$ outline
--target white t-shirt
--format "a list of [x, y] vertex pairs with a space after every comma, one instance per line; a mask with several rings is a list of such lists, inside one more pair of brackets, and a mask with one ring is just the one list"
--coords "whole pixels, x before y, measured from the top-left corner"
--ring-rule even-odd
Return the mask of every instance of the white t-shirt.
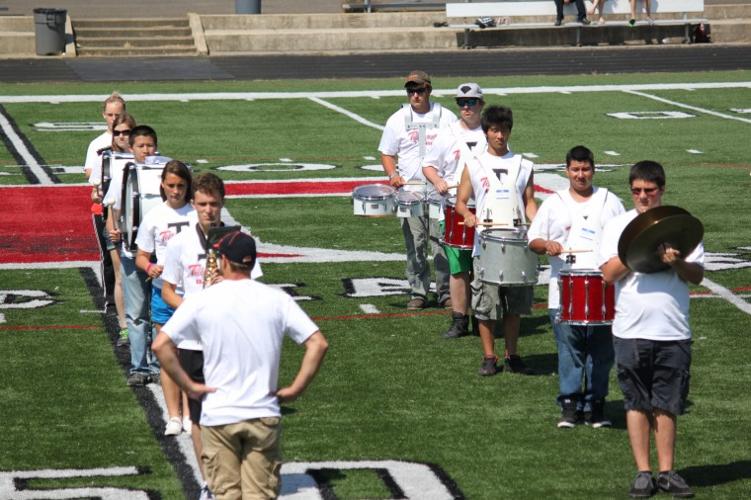
[[465, 128], [462, 121], [459, 120], [440, 130], [435, 141], [423, 160], [423, 166], [431, 166], [435, 168], [439, 176], [450, 185], [459, 183], [464, 166], [460, 160], [462, 153], [462, 141], [467, 147], [467, 151], [471, 151], [476, 147], [481, 151], [485, 144], [485, 135], [481, 127], [470, 129]]
[[[528, 238], [530, 242], [536, 239], [553, 240], [561, 244], [566, 249], [593, 250], [575, 254], [576, 261], [570, 268], [599, 270], [598, 261], [599, 244], [603, 227], [611, 219], [625, 212], [625, 210], [620, 200], [606, 189], [595, 187], [592, 196], [582, 203], [574, 200], [568, 188], [556, 192], [542, 203], [528, 231]], [[565, 253], [560, 256], [548, 256], [551, 268], [548, 295], [548, 309], [557, 309], [560, 304], [558, 276], [565, 263]]]
[[177, 344], [190, 339], [204, 346], [204, 374], [207, 386], [217, 388], [216, 392], [207, 394], [203, 400], [200, 424], [208, 426], [225, 425], [256, 418], [280, 416], [279, 404], [275, 394], [278, 388], [278, 370], [284, 335], [301, 345], [319, 329], [290, 296], [279, 290], [255, 281], [245, 279], [223, 281], [187, 298], [161, 330]]
[[102, 157], [98, 153], [98, 151], [104, 148], [111, 147], [112, 143], [112, 135], [109, 131], [105, 131], [104, 133], [92, 140], [87, 149], [86, 157], [84, 165], [84, 170], [90, 170], [90, 175], [88, 179], [89, 184], [97, 186], [101, 183], [102, 167]]
[[[438, 130], [457, 120], [456, 114], [440, 106], [436, 107], [436, 103], [431, 103], [431, 110], [423, 114], [417, 113], [409, 106], [402, 107], [388, 118], [377, 150], [384, 154], [398, 157], [398, 173], [407, 181], [425, 179], [422, 173], [422, 159], [420, 155], [419, 131], [416, 127], [408, 130], [407, 123], [411, 121], [413, 127], [422, 124], [426, 124], [425, 137], [425, 154], [429, 152], [438, 134]], [[440, 108], [440, 117], [437, 121], [439, 127], [433, 127], [435, 119], [434, 114]]]
[[[689, 323], [689, 292], [687, 283], [681, 279], [675, 271], [669, 269], [661, 272], [649, 273], [630, 272], [615, 284], [616, 310], [612, 330], [614, 336], [626, 339], [646, 339], [660, 341], [686, 340], [691, 338]], [[609, 221], [604, 227], [599, 256], [599, 266], [603, 265], [613, 257], [618, 256], [618, 243], [623, 230], [639, 213], [633, 209]], [[704, 265], [704, 248], [702, 242], [685, 260], [689, 262]]]
[[[494, 186], [508, 186], [512, 185], [516, 195], [516, 206], [521, 214], [525, 214], [524, 201], [524, 193], [534, 167], [531, 161], [517, 157], [510, 150], [502, 157], [493, 155], [486, 150], [478, 157], [478, 161], [467, 163], [468, 171], [473, 190], [473, 195], [475, 199], [477, 219], [481, 220], [485, 218], [484, 214], [489, 201], [490, 196], [498, 196], [499, 189], [494, 189]], [[480, 236], [483, 228], [478, 227], [475, 232], [475, 238], [472, 256], [477, 256], [481, 253]], [[510, 213], [499, 217], [497, 213], [493, 218], [494, 220], [511, 219], [514, 215]], [[518, 170], [518, 175], [513, 179], [509, 178]], [[513, 193], [507, 193], [506, 198], [513, 196]], [[496, 194], [490, 193], [492, 189]], [[513, 204], [509, 203], [509, 207]]]
[[[171, 208], [166, 201], [155, 207], [145, 215], [139, 227], [136, 239], [136, 244], [140, 250], [156, 255], [157, 264], [163, 266], [165, 261], [167, 244], [171, 238], [191, 225], [191, 221], [195, 222], [195, 217], [190, 217], [195, 211], [192, 205], [188, 203], [178, 209]], [[152, 280], [153, 287], [162, 289], [162, 277]]]
[[[190, 226], [184, 229], [170, 239], [167, 245], [163, 271], [161, 276], [162, 280], [182, 289], [183, 293], [186, 298], [203, 290], [203, 280], [207, 255], [204, 245], [197, 228], [197, 221]], [[177, 345], [180, 349], [201, 350], [201, 345], [195, 341], [190, 340]], [[260, 264], [257, 259], [251, 273], [251, 279], [257, 279], [263, 275]]]

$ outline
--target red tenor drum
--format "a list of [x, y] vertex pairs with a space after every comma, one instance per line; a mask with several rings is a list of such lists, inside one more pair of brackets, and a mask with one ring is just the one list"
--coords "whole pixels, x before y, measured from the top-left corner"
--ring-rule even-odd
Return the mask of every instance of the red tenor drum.
[[[456, 198], [447, 199], [444, 211], [445, 223], [444, 237], [441, 242], [446, 245], [462, 249], [472, 249], [474, 245], [475, 227], [466, 227], [464, 224], [464, 218], [457, 213], [455, 208]], [[471, 213], [476, 213], [475, 210], [474, 200], [470, 200], [467, 205]]]
[[562, 323], [573, 325], [611, 325], [615, 314], [615, 295], [614, 286], [605, 284], [601, 272], [589, 269], [569, 269], [561, 271], [559, 276], [561, 304], [557, 319]]

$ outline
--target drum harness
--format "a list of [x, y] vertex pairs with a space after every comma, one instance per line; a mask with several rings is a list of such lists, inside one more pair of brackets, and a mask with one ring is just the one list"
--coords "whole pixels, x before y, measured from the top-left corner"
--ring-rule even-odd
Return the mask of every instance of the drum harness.
[[[600, 223], [602, 212], [605, 206], [609, 192], [606, 188], [600, 188], [598, 187], [592, 196], [592, 202], [595, 202], [597, 197], [601, 198], [600, 209], [594, 212], [590, 221], [589, 216], [582, 213], [582, 206], [570, 197], [562, 196], [560, 191], [556, 193], [572, 215], [573, 219], [566, 240], [565, 245], [569, 248], [577, 248], [583, 246], [575, 242], [574, 238], [582, 231], [586, 229], [584, 221], [588, 222], [590, 227], [600, 228]], [[566, 264], [573, 268], [576, 261], [576, 256], [572, 254], [568, 254], [565, 259]]]

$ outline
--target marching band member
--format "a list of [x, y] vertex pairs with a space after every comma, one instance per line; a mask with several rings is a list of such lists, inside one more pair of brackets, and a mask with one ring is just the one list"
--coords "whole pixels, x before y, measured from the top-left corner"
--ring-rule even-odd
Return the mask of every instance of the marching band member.
[[[164, 302], [161, 295], [162, 283], [161, 275], [164, 265], [167, 243], [174, 236], [190, 225], [190, 221], [195, 212], [190, 202], [191, 192], [191, 170], [183, 163], [172, 159], [162, 169], [160, 190], [164, 202], [150, 210], [142, 219], [136, 238], [137, 247], [136, 266], [147, 274], [152, 283], [151, 296], [151, 320], [157, 335], [162, 327], [175, 311]], [[177, 385], [160, 366], [160, 380], [169, 416], [164, 435], [177, 435], [184, 429], [180, 414], [181, 391]], [[187, 416], [187, 397], [185, 397], [183, 407]], [[186, 426], [186, 430], [190, 431], [190, 426]], [[157, 262], [152, 262], [152, 255]]]
[[[638, 472], [630, 491], [630, 497], [650, 497], [659, 489], [680, 498], [693, 496], [691, 489], [673, 469], [676, 433], [677, 416], [684, 411], [689, 388], [691, 356], [691, 333], [689, 325], [689, 283], [700, 284], [704, 273], [704, 248], [701, 241], [689, 255], [682, 255], [668, 244], [659, 245], [657, 251], [661, 262], [669, 266], [667, 270], [651, 273], [632, 272], [619, 258], [618, 243], [625, 228], [634, 218], [650, 209], [661, 206], [665, 187], [665, 175], [662, 165], [653, 161], [641, 161], [631, 167], [629, 182], [635, 208], [613, 219], [604, 228], [598, 261], [605, 280], [615, 284], [616, 304], [615, 316], [612, 328], [618, 382], [623, 393], [629, 439]], [[659, 469], [657, 481], [652, 476], [650, 462], [650, 433], [654, 433]]]
[[[433, 185], [437, 192], [443, 195], [455, 194], [464, 166], [475, 147], [484, 148], [485, 137], [481, 125], [481, 115], [484, 104], [482, 89], [475, 83], [464, 83], [457, 87], [456, 101], [460, 112], [459, 120], [440, 130], [432, 147], [425, 157], [422, 170], [425, 177]], [[468, 311], [470, 292], [470, 276], [472, 268], [471, 250], [460, 249], [444, 244], [443, 249], [447, 259], [450, 273], [449, 286], [452, 314], [452, 322], [450, 328], [443, 334], [445, 338], [454, 338], [467, 335], [469, 322]]]
[[[405, 78], [405, 86], [409, 102], [388, 118], [378, 148], [381, 153], [382, 165], [392, 187], [400, 188], [409, 183], [426, 183], [422, 171], [423, 160], [431, 148], [439, 129], [455, 121], [457, 117], [450, 111], [442, 108], [439, 104], [430, 102], [431, 82], [429, 75], [422, 71], [414, 70]], [[411, 291], [407, 309], [415, 310], [427, 307], [427, 297], [430, 285], [430, 272], [428, 264], [428, 245], [431, 250], [434, 261], [438, 303], [445, 307], [450, 299], [448, 263], [440, 245], [436, 240], [440, 237], [437, 221], [429, 221], [428, 214], [419, 217], [402, 218], [401, 224], [407, 254], [406, 275]]]
[[[149, 299], [150, 289], [146, 274], [135, 266], [135, 256], [123, 239], [120, 229], [114, 225], [110, 229], [110, 237], [113, 242], [120, 242], [120, 252], [121, 270], [131, 361], [131, 367], [127, 382], [130, 386], [139, 386], [158, 381], [159, 373], [158, 364], [150, 349], [151, 339], [151, 326], [149, 312]], [[131, 130], [129, 141], [130, 148], [134, 156], [134, 162], [138, 164], [145, 163], [146, 157], [155, 155], [157, 148], [157, 135], [154, 129], [146, 125], [140, 125]], [[109, 204], [113, 222], [118, 220], [121, 210], [121, 199], [120, 184], [112, 182], [104, 201]]]
[[[128, 333], [125, 315], [124, 295], [123, 291], [119, 245], [120, 241], [113, 242], [110, 231], [116, 227], [116, 223], [107, 203], [103, 199], [105, 226], [103, 232], [106, 249], [113, 264], [114, 276], [114, 300], [118, 319], [119, 331], [117, 343], [118, 347], [128, 345]], [[113, 121], [111, 151], [125, 153], [130, 153], [130, 146], [129, 141], [131, 130], [136, 127], [136, 121], [129, 113], [124, 112]], [[120, 170], [120, 180], [123, 174]]]
[[595, 168], [593, 153], [585, 146], [576, 146], [566, 154], [566, 171], [569, 187], [556, 192], [542, 203], [528, 232], [529, 246], [535, 253], [548, 255], [551, 268], [548, 293], [548, 312], [556, 339], [558, 354], [559, 393], [557, 400], [561, 408], [561, 418], [557, 424], [558, 428], [570, 428], [576, 425], [579, 414], [583, 415], [585, 423], [596, 428], [612, 425], [604, 414], [604, 404], [608, 391], [609, 375], [613, 362], [612, 338], [610, 325], [591, 326], [569, 325], [556, 320], [560, 305], [559, 290], [559, 274], [564, 265], [566, 249], [576, 249], [577, 254], [569, 254], [575, 261], [570, 268], [597, 270], [597, 254], [602, 228], [610, 220], [624, 212], [624, 208], [620, 200], [605, 188], [596, 187], [592, 184]]
[[[167, 305], [175, 309], [179, 308], [185, 298], [195, 294], [203, 289], [208, 249], [209, 228], [222, 226], [221, 213], [224, 204], [225, 190], [223, 181], [213, 173], [206, 172], [193, 177], [192, 196], [197, 221], [174, 236], [168, 242], [162, 275], [162, 298]], [[179, 360], [183, 369], [192, 380], [200, 383], [204, 382], [203, 366], [204, 361], [202, 344], [194, 339], [184, 339], [177, 344]], [[189, 398], [188, 407], [191, 424], [191, 434], [195, 455], [200, 466], [202, 476], [205, 480], [206, 475], [202, 457], [202, 444], [200, 427], [201, 401]], [[262, 275], [260, 265], [255, 261], [250, 277], [256, 279]], [[202, 486], [202, 498], [211, 498], [206, 482]]]
[[[507, 147], [513, 125], [512, 109], [501, 106], [489, 106], [482, 114], [481, 125], [486, 137], [487, 147], [476, 159], [467, 163], [462, 175], [457, 197], [456, 209], [468, 227], [476, 227], [479, 218], [483, 221], [490, 220], [510, 227], [520, 226], [533, 219], [537, 211], [533, 185], [533, 163], [514, 153]], [[527, 369], [517, 351], [520, 326], [520, 315], [531, 313], [533, 286], [498, 286], [481, 281], [478, 265], [481, 250], [480, 237], [482, 228], [478, 227], [475, 234], [475, 243], [472, 255], [473, 259], [474, 278], [471, 284], [472, 308], [477, 319], [484, 355], [479, 374], [483, 376], [493, 375], [502, 369], [497, 366], [498, 358], [495, 354], [493, 332], [497, 319], [502, 317], [505, 343], [504, 365], [507, 370], [518, 373], [526, 373]], [[467, 203], [472, 195], [476, 199], [477, 217], [468, 210]]]
[[92, 202], [91, 211], [94, 228], [99, 246], [101, 266], [106, 305], [117, 304], [115, 266], [111, 259], [104, 233], [106, 216], [103, 210], [102, 202], [101, 179], [101, 151], [111, 147], [113, 140], [113, 127], [115, 120], [125, 112], [126, 106], [125, 102], [119, 94], [114, 92], [103, 102], [102, 115], [106, 122], [106, 130], [90, 142], [87, 151], [84, 166], [84, 171], [89, 183], [93, 186], [91, 196]]

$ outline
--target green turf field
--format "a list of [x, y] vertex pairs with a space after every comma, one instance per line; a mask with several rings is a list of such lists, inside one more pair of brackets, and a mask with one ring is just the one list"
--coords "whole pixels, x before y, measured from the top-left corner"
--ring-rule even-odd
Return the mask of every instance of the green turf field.
[[[284, 453], [288, 462], [399, 460], [437, 465], [467, 499], [624, 498], [635, 472], [627, 440], [620, 392], [613, 376], [607, 410], [614, 428], [558, 430], [556, 347], [545, 307], [547, 287], [535, 287], [535, 314], [522, 320], [521, 353], [536, 375], [476, 376], [482, 354], [477, 336], [445, 341], [440, 334], [449, 326], [448, 314], [435, 308], [407, 316], [404, 295], [352, 297], [347, 284], [372, 278], [403, 279], [403, 262], [394, 261], [264, 264], [265, 283], [290, 285], [331, 342], [329, 353], [318, 379], [301, 399], [285, 407]], [[114, 487], [153, 491], [165, 499], [183, 498], [179, 475], [166, 456], [160, 429], [153, 428], [137, 394], [128, 389], [117, 357], [82, 275], [78, 269], [0, 269], [0, 342], [3, 403], [0, 407], [0, 472], [140, 466], [146, 473], [135, 476], [31, 481], [33, 488]], [[593, 149], [598, 163], [611, 165], [595, 175], [595, 183], [613, 189], [630, 209], [626, 168], [639, 159], [658, 159], [667, 169], [666, 203], [684, 207], [704, 221], [706, 250], [725, 265], [710, 266], [706, 276], [748, 306], [751, 289], [751, 214], [749, 142], [751, 115], [731, 110], [751, 108], [751, 88], [639, 91], [674, 104], [616, 89], [606, 91], [509, 93], [486, 96], [487, 103], [508, 105], [514, 110], [513, 151], [534, 154], [537, 165], [561, 164], [568, 148], [581, 143]], [[377, 164], [380, 131], [298, 95], [293, 99], [154, 101], [130, 101], [127, 108], [139, 122], [153, 125], [159, 133], [161, 152], [233, 180], [380, 176], [360, 166]], [[689, 410], [679, 421], [676, 467], [701, 498], [751, 498], [751, 407], [750, 316], [723, 298], [709, 297], [692, 300], [694, 352]], [[124, 93], [376, 91], [400, 89], [400, 79], [334, 81], [81, 84], [0, 84], [0, 103], [48, 165], [81, 166], [87, 144], [98, 132], [37, 132], [34, 122], [101, 122], [98, 102], [2, 103], [2, 96], [109, 94], [114, 88]], [[226, 203], [231, 215], [266, 243], [354, 251], [403, 253], [402, 237], [395, 218], [369, 219], [354, 217], [349, 197], [233, 198]], [[751, 81], [751, 72], [486, 78], [476, 80], [485, 88]], [[388, 490], [373, 470], [324, 470], [338, 499], [389, 499]], [[331, 97], [323, 99], [379, 125], [405, 100], [401, 97]], [[27, 184], [9, 151], [0, 147], [0, 184]], [[51, 303], [35, 309], [18, 307], [19, 299], [8, 299], [7, 290], [43, 290]], [[617, 119], [607, 113], [678, 112], [694, 115], [678, 119]], [[214, 169], [229, 165], [290, 164], [286, 171], [232, 172]], [[281, 381], [290, 380], [302, 353], [290, 343], [283, 359]], [[472, 78], [434, 78], [435, 89], [449, 89]], [[334, 169], [309, 171], [292, 168], [307, 163], [333, 165]], [[58, 174], [63, 183], [83, 183], [81, 173]], [[360, 306], [371, 305], [383, 314], [368, 316]], [[436, 98], [447, 108], [454, 109], [450, 96]], [[709, 294], [706, 287], [692, 287], [692, 291]]]

